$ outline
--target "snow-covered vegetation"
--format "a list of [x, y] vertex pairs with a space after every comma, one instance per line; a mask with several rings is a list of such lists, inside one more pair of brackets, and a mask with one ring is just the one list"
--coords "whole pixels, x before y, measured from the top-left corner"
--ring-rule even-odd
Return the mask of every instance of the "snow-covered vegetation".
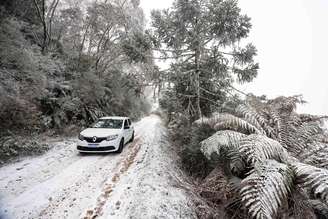
[[[0, 4], [0, 147], [5, 149], [6, 145], [19, 135], [28, 138], [46, 132], [51, 135], [53, 132], [69, 134], [71, 130], [76, 130], [93, 122], [101, 115], [125, 115], [135, 119], [139, 118], [146, 113], [150, 107], [143, 95], [144, 88], [148, 86], [156, 69], [149, 53], [150, 44], [144, 34], [144, 19], [143, 12], [136, 1], [101, 1], [47, 0], [4, 0]], [[0, 160], [5, 160], [9, 157], [22, 153], [29, 153], [28, 147], [17, 147], [4, 151], [8, 156], [0, 156]]]
[[[71, 213], [72, 217], [96, 218], [104, 212], [103, 217], [158, 217], [244, 218], [328, 218], [328, 133], [323, 122], [327, 117], [296, 113], [296, 106], [304, 102], [301, 96], [281, 97], [269, 99], [264, 95], [259, 97], [239, 91], [236, 85], [250, 82], [257, 76], [260, 65], [256, 62], [257, 49], [248, 39], [252, 26], [251, 19], [243, 13], [236, 0], [174, 0], [171, 8], [151, 11], [150, 27], [146, 30], [145, 19], [139, 0], [2, 0], [0, 4], [0, 163], [21, 155], [42, 154], [50, 148], [49, 136], [64, 136], [76, 134], [77, 130], [89, 125], [101, 116], [127, 116], [135, 120], [151, 111], [150, 96], [160, 96], [158, 103], [154, 97], [153, 111], [165, 120], [169, 129], [170, 144], [166, 138], [166, 131], [157, 116], [151, 116], [139, 123], [139, 138], [145, 137], [131, 146], [129, 151], [112, 161], [107, 158], [89, 157], [102, 165], [118, 164], [104, 168], [82, 161], [87, 160], [74, 155], [73, 149], [68, 147], [52, 156], [53, 151], [38, 160], [46, 166], [39, 172], [36, 159], [31, 165], [34, 176], [30, 178], [27, 170], [22, 171], [28, 184], [21, 184], [21, 179], [10, 173], [16, 166], [4, 172], [12, 180], [0, 179], [0, 183], [12, 189], [14, 200], [9, 198], [13, 206], [4, 214], [21, 215], [35, 207], [32, 217], [58, 218], [65, 217]], [[191, 183], [187, 183], [177, 164], [173, 164], [166, 146], [178, 152], [182, 168], [190, 177]], [[40, 187], [32, 184], [44, 182], [43, 177], [59, 176], [53, 188], [47, 181]], [[80, 205], [75, 205], [76, 200], [66, 198], [79, 193], [67, 188], [73, 188], [82, 193]], [[159, 69], [156, 60], [163, 60], [169, 65], [166, 69]], [[33, 203], [31, 199], [35, 190], [41, 201]], [[75, 211], [62, 213], [62, 207], [73, 207]], [[66, 180], [76, 169], [78, 174], [72, 181]], [[186, 196], [185, 190], [189, 190], [194, 202]], [[128, 183], [134, 184], [135, 188], [125, 190]], [[84, 176], [84, 171], [92, 171], [93, 175]], [[128, 173], [129, 168], [141, 173]], [[124, 196], [124, 203], [115, 200]], [[56, 189], [63, 189], [63, 193], [59, 195]], [[63, 155], [65, 162], [57, 162]], [[92, 180], [101, 186], [101, 192]], [[111, 194], [115, 201], [108, 201]], [[120, 189], [113, 192], [115, 185]], [[126, 184], [118, 185], [119, 180]], [[24, 192], [20, 201], [20, 192]], [[154, 181], [145, 178], [153, 177]]]
[[[323, 117], [295, 113], [296, 104], [302, 101], [297, 97], [281, 97], [271, 100], [261, 99], [254, 97], [248, 97], [245, 104], [237, 108], [229, 117], [220, 115], [210, 118], [196, 121], [196, 125], [209, 124], [218, 132], [200, 143], [202, 151], [208, 159], [215, 157], [227, 161], [218, 166], [223, 171], [227, 189], [232, 178], [235, 186], [239, 191], [232, 197], [234, 204], [229, 206], [229, 210], [237, 212], [242, 215], [245, 210], [254, 218], [260, 218], [289, 217], [298, 218], [302, 215], [308, 215], [307, 218], [325, 217], [327, 211], [328, 183], [327, 179], [328, 173], [327, 164], [328, 149], [327, 136], [321, 126]], [[240, 205], [245, 206], [241, 210], [235, 207]], [[236, 206], [236, 200], [241, 203]]]
[[265, 96], [259, 97], [236, 90], [235, 84], [250, 82], [256, 77], [258, 66], [254, 59], [257, 49], [251, 44], [247, 44], [247, 37], [251, 27], [250, 19], [239, 10], [237, 1], [191, 1], [175, 0], [171, 9], [152, 12], [155, 37], [161, 42], [159, 50], [164, 57], [174, 59], [165, 76], [169, 79], [170, 84], [162, 93], [160, 104], [166, 113], [172, 140], [180, 150], [181, 159], [185, 170], [194, 177], [200, 188], [200, 195], [206, 199], [216, 212], [225, 209], [225, 218], [327, 218], [327, 161], [328, 152], [326, 131], [322, 127], [323, 116], [315, 116], [296, 113], [296, 105], [304, 103], [301, 96], [283, 97], [268, 100]]

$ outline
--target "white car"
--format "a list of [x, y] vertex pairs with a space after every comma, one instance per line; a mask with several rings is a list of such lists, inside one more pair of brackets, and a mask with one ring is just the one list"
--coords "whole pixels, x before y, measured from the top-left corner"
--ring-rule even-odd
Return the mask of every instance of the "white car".
[[79, 134], [77, 145], [77, 150], [80, 152], [85, 152], [89, 153], [96, 152], [121, 152], [125, 144], [134, 140], [134, 129], [132, 125], [131, 120], [127, 117], [102, 117], [95, 123], [91, 127], [84, 130]]

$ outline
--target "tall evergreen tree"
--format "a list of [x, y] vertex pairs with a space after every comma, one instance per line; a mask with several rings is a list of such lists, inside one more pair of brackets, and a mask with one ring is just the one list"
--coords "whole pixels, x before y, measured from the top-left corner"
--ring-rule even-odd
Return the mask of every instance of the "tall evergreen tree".
[[242, 14], [236, 0], [175, 0], [172, 7], [169, 9], [152, 11], [152, 33], [157, 49], [161, 55], [160, 59], [173, 59], [171, 66], [167, 73], [167, 79], [174, 84], [173, 88], [176, 95], [191, 118], [197, 118], [211, 113], [211, 105], [217, 104], [225, 99], [227, 90], [231, 89], [231, 85], [236, 81], [240, 83], [249, 82], [256, 77], [259, 66], [253, 58], [256, 54], [256, 48], [251, 44], [245, 44], [243, 39], [247, 38], [251, 27], [250, 18]]

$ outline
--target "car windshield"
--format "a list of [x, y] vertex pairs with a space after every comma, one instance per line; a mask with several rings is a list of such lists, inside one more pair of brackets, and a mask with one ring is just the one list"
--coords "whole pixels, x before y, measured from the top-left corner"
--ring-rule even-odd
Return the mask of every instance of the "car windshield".
[[117, 129], [121, 129], [122, 127], [123, 120], [119, 119], [102, 119], [98, 121], [91, 126], [91, 128], [100, 128]]

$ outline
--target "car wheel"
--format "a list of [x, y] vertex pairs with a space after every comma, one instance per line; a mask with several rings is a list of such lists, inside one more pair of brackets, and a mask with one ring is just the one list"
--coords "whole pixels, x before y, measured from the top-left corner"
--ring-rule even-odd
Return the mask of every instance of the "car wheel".
[[133, 142], [134, 138], [134, 131], [130, 140], [130, 142]]
[[124, 139], [122, 138], [120, 142], [119, 147], [117, 151], [119, 153], [121, 153], [123, 149], [124, 143]]

